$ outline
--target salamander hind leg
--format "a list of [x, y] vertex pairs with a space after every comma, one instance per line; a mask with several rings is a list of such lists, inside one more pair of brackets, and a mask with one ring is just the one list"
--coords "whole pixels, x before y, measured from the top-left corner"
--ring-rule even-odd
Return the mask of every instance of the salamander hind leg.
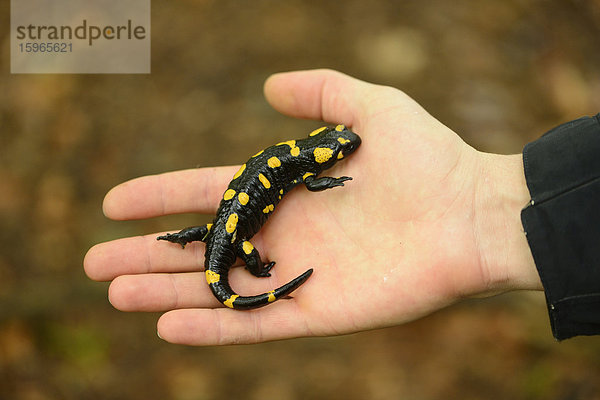
[[246, 265], [246, 267], [254, 276], [259, 277], [269, 277], [271, 268], [275, 265], [275, 262], [273, 261], [267, 264], [263, 263], [260, 257], [259, 253], [249, 241], [242, 241], [238, 243], [236, 250], [237, 255], [243, 260]]
[[339, 186], [344, 186], [344, 182], [348, 180], [352, 180], [351, 177], [344, 176], [339, 178], [327, 177], [321, 177], [317, 178], [313, 175], [308, 175], [304, 180], [305, 185], [307, 189], [314, 192], [328, 189], [333, 188]]
[[212, 226], [212, 224], [207, 224], [202, 226], [189, 227], [184, 229], [177, 233], [173, 234], [169, 233], [165, 235], [157, 237], [157, 240], [163, 240], [179, 244], [184, 248], [186, 244], [195, 241], [205, 241]]

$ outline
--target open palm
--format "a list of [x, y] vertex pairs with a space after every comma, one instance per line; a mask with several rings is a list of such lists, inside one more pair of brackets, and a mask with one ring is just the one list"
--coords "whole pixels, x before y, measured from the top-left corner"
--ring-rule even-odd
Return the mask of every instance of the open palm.
[[[344, 187], [313, 193], [300, 186], [287, 195], [262, 230], [252, 240], [264, 260], [277, 261], [270, 278], [255, 278], [242, 268], [233, 268], [229, 276], [232, 287], [241, 295], [259, 294], [282, 285], [312, 266], [316, 272], [292, 296], [257, 310], [240, 311], [223, 308], [212, 295], [202, 274], [204, 243], [192, 243], [183, 250], [176, 244], [155, 241], [156, 235], [122, 239], [94, 246], [83, 263], [91, 279], [113, 280], [109, 292], [111, 302], [117, 308], [130, 311], [167, 311], [158, 322], [159, 335], [170, 342], [201, 345], [256, 342], [290, 337], [337, 334], [394, 325], [426, 315], [465, 296], [518, 287], [537, 287], [534, 274], [516, 283], [510, 281], [513, 264], [502, 255], [498, 263], [494, 256], [502, 246], [508, 252], [527, 255], [526, 242], [511, 237], [515, 221], [497, 223], [486, 214], [490, 196], [488, 166], [493, 156], [477, 152], [400, 91], [365, 83], [332, 71], [310, 71], [275, 75], [267, 81], [265, 92], [273, 107], [289, 115], [348, 125], [363, 138], [363, 145], [351, 156], [328, 171], [325, 175], [354, 177]], [[237, 166], [189, 170], [135, 179], [116, 187], [106, 197], [104, 207], [107, 216], [116, 219], [143, 218], [181, 212], [215, 213], [222, 195]], [[520, 193], [514, 199], [518, 206], [524, 194]], [[494, 245], [493, 234], [501, 243]], [[517, 162], [514, 156], [508, 164]]]

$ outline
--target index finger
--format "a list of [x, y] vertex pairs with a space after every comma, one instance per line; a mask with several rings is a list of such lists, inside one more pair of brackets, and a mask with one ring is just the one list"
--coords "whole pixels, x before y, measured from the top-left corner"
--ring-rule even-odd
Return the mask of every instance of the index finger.
[[136, 178], [118, 185], [109, 191], [104, 199], [103, 206], [104, 214], [109, 218], [116, 220], [141, 219], [170, 214], [193, 212], [206, 213], [215, 213], [221, 197], [234, 173], [239, 167], [233, 166], [223, 167], [198, 168]]

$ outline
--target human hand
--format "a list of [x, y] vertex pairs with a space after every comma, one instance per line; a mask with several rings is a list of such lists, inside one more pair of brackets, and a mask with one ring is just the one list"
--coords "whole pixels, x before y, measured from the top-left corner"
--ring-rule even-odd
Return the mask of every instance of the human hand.
[[[233, 268], [228, 277], [233, 288], [242, 295], [262, 293], [280, 286], [311, 267], [315, 270], [311, 278], [293, 293], [293, 299], [283, 299], [257, 310], [240, 311], [224, 308], [212, 295], [203, 275], [204, 243], [190, 243], [183, 251], [179, 246], [156, 241], [157, 234], [116, 240], [94, 246], [83, 261], [87, 275], [94, 280], [112, 280], [108, 295], [113, 306], [124, 311], [166, 311], [158, 321], [158, 334], [169, 342], [197, 345], [248, 343], [304, 336], [334, 335], [400, 324], [423, 316], [468, 296], [484, 296], [511, 289], [542, 289], [520, 222], [520, 210], [529, 200], [520, 155], [504, 156], [485, 154], [474, 150], [406, 95], [395, 89], [369, 84], [332, 71], [316, 70], [273, 75], [265, 84], [265, 96], [276, 109], [288, 115], [346, 125], [362, 137], [363, 144], [352, 156], [336, 165], [327, 175], [352, 177], [345, 187], [314, 194], [301, 187], [288, 194], [252, 242], [266, 260], [277, 262], [269, 278], [255, 278], [242, 268]], [[135, 179], [113, 188], [104, 199], [104, 212], [109, 218], [123, 220], [186, 212], [214, 213], [232, 175], [238, 170], [236, 166], [188, 170]]]

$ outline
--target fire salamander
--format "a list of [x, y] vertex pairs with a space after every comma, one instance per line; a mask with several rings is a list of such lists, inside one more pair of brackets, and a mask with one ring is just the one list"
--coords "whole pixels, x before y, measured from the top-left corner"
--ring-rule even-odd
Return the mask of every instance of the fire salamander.
[[205, 258], [205, 274], [207, 282], [216, 298], [227, 307], [235, 309], [250, 309], [263, 306], [289, 294], [307, 280], [314, 270], [310, 269], [288, 283], [274, 290], [255, 296], [240, 296], [233, 291], [228, 282], [228, 272], [238, 256], [244, 261], [249, 271], [256, 277], [268, 277], [275, 262], [263, 263], [256, 248], [248, 240], [259, 231], [284, 195], [297, 185], [304, 184], [309, 191], [320, 191], [338, 186], [343, 186], [345, 181], [353, 179], [345, 176], [338, 178], [317, 176], [354, 151], [361, 143], [360, 137], [342, 125], [334, 127], [322, 127], [311, 132], [307, 138], [283, 142], [265, 149], [252, 156], [235, 174], [223, 196], [215, 218], [212, 224], [187, 228], [175, 234], [168, 234], [156, 238], [179, 244], [183, 247], [191, 241], [201, 241], [206, 243]]

